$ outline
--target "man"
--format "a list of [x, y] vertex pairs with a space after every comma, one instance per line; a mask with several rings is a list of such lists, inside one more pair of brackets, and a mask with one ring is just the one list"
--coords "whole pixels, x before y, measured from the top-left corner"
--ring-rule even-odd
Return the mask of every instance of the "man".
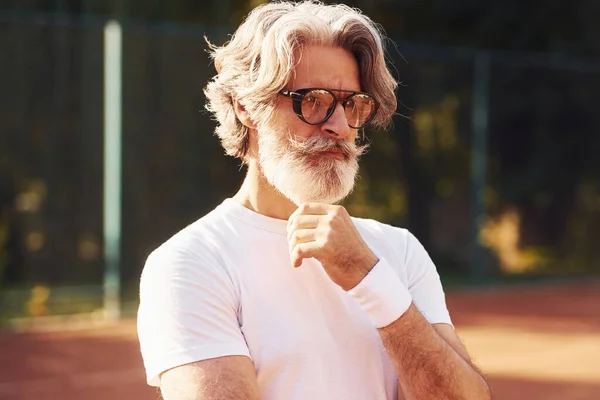
[[490, 399], [489, 389], [452, 328], [437, 270], [419, 242], [408, 231], [370, 220], [351, 218], [342, 206], [333, 205], [352, 191], [358, 167], [357, 159], [364, 149], [354, 145], [359, 130], [366, 125], [387, 126], [396, 107], [395, 82], [385, 64], [382, 36], [371, 20], [350, 7], [306, 3], [272, 3], [254, 9], [225, 46], [212, 48], [217, 74], [205, 89], [209, 108], [218, 120], [217, 133], [227, 154], [238, 157], [248, 166], [247, 176], [238, 193], [167, 241], [149, 256], [141, 278], [138, 330], [149, 385], [159, 386], [165, 400], [202, 399], [260, 399], [264, 400], [311, 399]]

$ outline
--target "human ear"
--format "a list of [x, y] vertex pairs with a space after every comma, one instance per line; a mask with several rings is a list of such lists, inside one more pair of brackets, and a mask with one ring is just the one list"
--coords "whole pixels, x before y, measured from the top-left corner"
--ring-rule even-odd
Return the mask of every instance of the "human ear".
[[242, 124], [247, 127], [251, 129], [256, 129], [256, 125], [245, 109], [245, 107], [241, 104], [237, 98], [233, 98], [233, 103], [235, 112], [237, 117]]

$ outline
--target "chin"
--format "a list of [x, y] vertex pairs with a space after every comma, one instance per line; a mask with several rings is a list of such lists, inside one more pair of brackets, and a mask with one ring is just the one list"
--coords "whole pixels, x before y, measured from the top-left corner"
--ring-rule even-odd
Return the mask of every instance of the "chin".
[[307, 193], [289, 193], [287, 194], [282, 192], [283, 195], [295, 204], [299, 205], [303, 203], [309, 203], [334, 204], [338, 203], [346, 197], [346, 194], [339, 194], [333, 193], [321, 195], [307, 195]]
[[332, 204], [338, 203], [349, 195], [352, 191], [354, 187], [358, 168], [345, 162], [338, 162], [325, 168], [307, 168], [289, 169], [281, 166], [277, 168], [277, 172], [272, 180], [267, 177], [271, 184], [287, 198], [296, 204], [311, 202], [317, 203]]

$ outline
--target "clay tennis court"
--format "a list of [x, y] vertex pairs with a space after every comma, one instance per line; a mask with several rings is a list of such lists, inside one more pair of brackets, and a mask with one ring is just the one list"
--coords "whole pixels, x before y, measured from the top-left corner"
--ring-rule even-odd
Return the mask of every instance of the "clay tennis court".
[[[452, 292], [448, 293], [448, 303], [458, 331], [478, 364], [488, 376], [496, 400], [600, 400], [600, 282], [584, 283]], [[117, 325], [91, 327], [60, 331], [14, 334], [0, 334], [0, 399], [87, 399], [159, 399], [158, 391], [146, 386], [138, 348], [134, 320], [127, 320]]]

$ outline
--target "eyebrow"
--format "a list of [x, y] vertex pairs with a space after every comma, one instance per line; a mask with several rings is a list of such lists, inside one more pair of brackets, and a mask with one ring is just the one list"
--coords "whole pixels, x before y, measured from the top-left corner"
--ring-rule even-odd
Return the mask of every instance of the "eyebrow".
[[336, 85], [329, 88], [332, 90], [337, 90], [354, 91], [361, 91], [361, 89], [360, 84], [358, 89], [347, 89], [345, 88], [341, 85]]
[[[314, 88], [322, 88], [332, 90], [362, 91], [362, 86], [359, 82], [358, 89], [349, 89], [345, 88], [341, 81], [335, 82], [333, 85], [325, 81], [323, 81], [316, 79], [318, 80], [313, 81], [308, 84], [305, 84], [301, 86], [297, 85], [297, 82], [293, 82], [296, 89], [309, 88], [309, 87]], [[350, 85], [351, 88], [354, 85]]]
[[307, 85], [303, 86], [300, 86], [294, 89], [293, 91], [304, 89], [308, 88], [323, 89], [329, 90], [335, 92], [337, 91], [342, 92], [359, 92], [363, 91], [359, 88], [360, 89], [352, 89], [344, 88], [339, 85], [334, 86], [320, 85]]

